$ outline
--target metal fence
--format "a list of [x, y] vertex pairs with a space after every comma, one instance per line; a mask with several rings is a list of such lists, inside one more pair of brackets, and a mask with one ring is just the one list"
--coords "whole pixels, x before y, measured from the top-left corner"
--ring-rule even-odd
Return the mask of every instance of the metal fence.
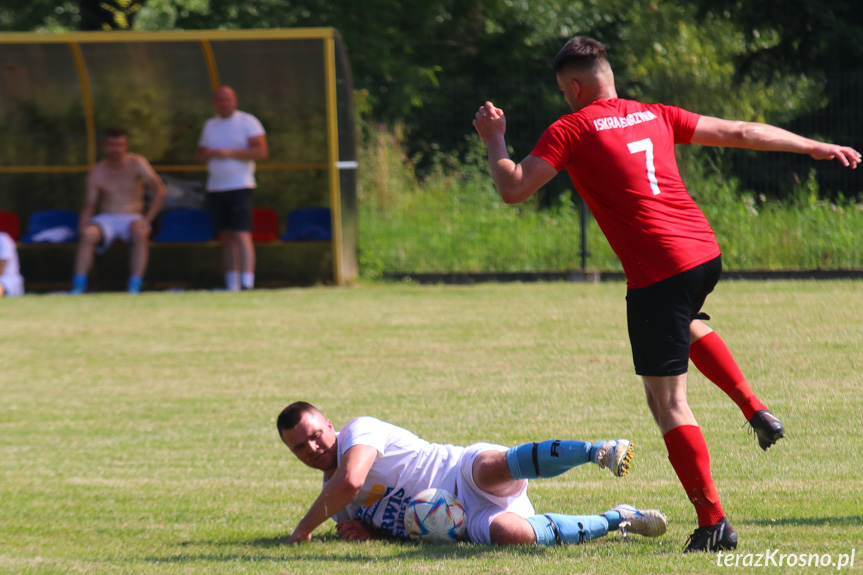
[[[407, 122], [411, 132], [409, 140], [418, 148], [412, 151], [465, 150], [474, 131], [471, 124], [478, 107], [487, 99], [504, 108], [507, 118], [507, 140], [515, 159], [520, 159], [530, 152], [544, 129], [558, 117], [570, 111], [555, 85], [526, 79], [501, 79], [485, 80], [465, 79], [457, 81], [448, 80], [426, 98], [424, 108]], [[736, 178], [747, 193], [762, 194], [772, 198], [787, 198], [803, 185], [814, 171], [821, 198], [836, 198], [840, 195], [863, 202], [863, 169], [851, 170], [836, 162], [818, 162], [805, 155], [725, 149], [708, 151], [704, 157], [721, 157], [719, 168], [725, 176]], [[825, 107], [801, 116], [782, 127], [812, 138], [848, 145], [863, 151], [863, 69], [830, 75], [823, 91], [829, 97]], [[582, 238], [573, 237], [567, 252], [559, 254], [563, 261], [546, 269], [586, 269], [599, 246], [587, 244], [582, 224]], [[564, 171], [548, 186], [546, 200], [573, 189], [572, 183]], [[397, 277], [407, 270], [418, 280], [417, 269], [402, 263], [384, 271]], [[436, 228], [413, 230], [420, 236], [434, 238], [442, 232]], [[464, 270], [452, 269], [444, 270], [450, 274]], [[703, 113], [696, 104], [689, 109]], [[587, 209], [582, 205], [582, 223]], [[698, 186], [693, 182], [694, 196]], [[437, 281], [432, 274], [430, 281]]]

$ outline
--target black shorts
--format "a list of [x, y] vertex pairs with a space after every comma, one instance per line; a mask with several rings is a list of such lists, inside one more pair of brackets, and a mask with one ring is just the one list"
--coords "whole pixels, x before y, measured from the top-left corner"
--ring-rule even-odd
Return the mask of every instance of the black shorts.
[[223, 230], [242, 231], [251, 232], [252, 228], [253, 200], [253, 188], [212, 192], [208, 192], [207, 197], [214, 227], [217, 233]]
[[722, 265], [720, 257], [642, 289], [627, 290], [627, 321], [636, 374], [643, 376], [671, 376], [684, 374], [688, 371], [691, 321], [697, 318], [708, 294], [712, 292], [721, 274]]

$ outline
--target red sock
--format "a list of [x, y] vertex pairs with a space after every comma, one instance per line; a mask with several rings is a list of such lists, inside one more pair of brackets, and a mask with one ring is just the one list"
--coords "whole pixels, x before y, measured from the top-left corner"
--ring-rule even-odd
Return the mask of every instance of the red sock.
[[751, 420], [757, 410], [768, 409], [758, 399], [752, 390], [724, 342], [715, 332], [711, 332], [694, 342], [690, 347], [690, 358], [698, 370], [721, 389], [738, 405], [747, 421]]
[[700, 428], [693, 425], [683, 425], [668, 431], [664, 436], [669, 459], [687, 495], [697, 512], [699, 526], [713, 525], [725, 516], [721, 506], [718, 493], [713, 482], [710, 470], [710, 458], [707, 446]]

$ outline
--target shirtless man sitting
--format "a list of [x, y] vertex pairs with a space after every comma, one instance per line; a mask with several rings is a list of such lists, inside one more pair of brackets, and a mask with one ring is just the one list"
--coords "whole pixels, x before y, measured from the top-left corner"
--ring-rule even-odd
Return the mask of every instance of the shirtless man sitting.
[[[148, 245], [152, 223], [162, 206], [166, 195], [165, 185], [145, 158], [128, 152], [127, 132], [121, 128], [111, 128], [105, 131], [102, 142], [104, 158], [93, 167], [88, 176], [85, 204], [80, 214], [79, 227], [79, 238], [71, 294], [83, 294], [87, 287], [87, 276], [92, 264], [94, 251], [101, 254], [108, 249], [117, 238], [131, 245], [129, 293], [139, 293], [148, 258]], [[144, 188], [149, 188], [154, 195], [145, 213]], [[98, 204], [100, 212], [94, 216]]]

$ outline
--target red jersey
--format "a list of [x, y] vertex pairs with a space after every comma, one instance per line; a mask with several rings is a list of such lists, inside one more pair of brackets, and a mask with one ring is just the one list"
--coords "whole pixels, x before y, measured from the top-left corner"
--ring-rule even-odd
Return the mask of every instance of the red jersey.
[[601, 99], [573, 114], [563, 116], [545, 131], [531, 154], [547, 161], [559, 171], [566, 168], [578, 192], [589, 207], [610, 244], [622, 263], [630, 289], [643, 288], [716, 258], [721, 254], [714, 234], [706, 218], [689, 194], [680, 176], [673, 145], [690, 143], [700, 116], [676, 107], [618, 99], [605, 100]]

